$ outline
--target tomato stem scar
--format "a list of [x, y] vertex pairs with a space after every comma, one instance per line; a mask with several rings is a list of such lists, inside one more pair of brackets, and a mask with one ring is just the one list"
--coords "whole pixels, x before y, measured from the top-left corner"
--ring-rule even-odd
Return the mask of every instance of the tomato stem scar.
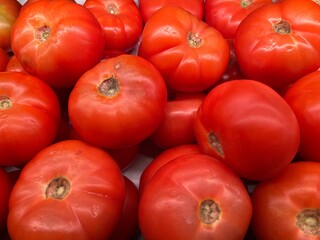
[[217, 203], [214, 201], [210, 199], [205, 199], [207, 200], [202, 201], [200, 205], [200, 210], [199, 212], [201, 221], [206, 224], [211, 225], [217, 221], [219, 219], [221, 211]]
[[291, 28], [289, 22], [288, 22], [284, 20], [281, 20], [279, 21], [273, 25], [273, 28], [276, 33], [283, 34], [290, 34], [291, 32]]
[[45, 42], [49, 37], [50, 35], [51, 29], [48, 25], [44, 25], [38, 28], [37, 29], [35, 33], [35, 38], [41, 42]]
[[49, 198], [61, 200], [65, 198], [69, 193], [71, 188], [71, 184], [70, 184], [69, 180], [64, 177], [57, 177], [53, 179], [52, 179], [48, 185], [45, 192], [46, 196], [46, 198]]
[[296, 217], [296, 225], [306, 234], [320, 236], [320, 210], [319, 208], [317, 209], [303, 209]]
[[111, 76], [111, 77], [102, 81], [98, 87], [99, 93], [103, 95], [104, 96], [109, 97], [113, 97], [117, 95], [119, 93], [120, 89], [119, 83], [118, 79], [117, 79], [113, 76]]
[[12, 101], [9, 97], [5, 96], [0, 96], [0, 109], [4, 109], [2, 110], [8, 109], [12, 107]]

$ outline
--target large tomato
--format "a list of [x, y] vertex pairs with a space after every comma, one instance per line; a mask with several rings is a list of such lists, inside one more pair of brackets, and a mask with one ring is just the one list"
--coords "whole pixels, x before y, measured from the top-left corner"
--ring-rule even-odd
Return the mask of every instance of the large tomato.
[[80, 78], [71, 92], [69, 99], [69, 113], [71, 124], [79, 135], [86, 141], [97, 146], [108, 148], [125, 148], [139, 143], [151, 135], [159, 125], [164, 117], [167, 100], [167, 91], [165, 83], [162, 77], [156, 68], [148, 61], [138, 56], [130, 55], [122, 55], [103, 61], [87, 72]]
[[112, 50], [123, 51], [127, 52], [135, 47], [139, 40], [142, 32], [143, 26], [142, 18], [139, 9], [134, 0], [86, 0], [83, 5], [88, 8], [98, 20], [102, 27], [104, 32], [105, 42], [105, 46], [106, 50]]
[[144, 22], [147, 22], [148, 20], [152, 15], [154, 13], [158, 10], [166, 6], [174, 6], [179, 7], [191, 13], [200, 19], [203, 19], [204, 13], [204, 0], [187, 0], [189, 1], [181, 0], [139, 0], [139, 8]]
[[307, 0], [283, 0], [275, 3], [265, 5], [257, 9], [246, 17], [239, 25], [235, 37], [235, 50], [239, 66], [246, 78], [258, 80], [274, 88], [281, 88], [292, 83], [304, 75], [316, 70], [320, 67], [320, 6], [313, 1]]
[[263, 180], [274, 176], [288, 166], [295, 156], [298, 150], [300, 139], [299, 127], [298, 122], [293, 111], [283, 98], [275, 91], [268, 86], [260, 82], [252, 80], [241, 79], [225, 82], [217, 86], [210, 91], [204, 100], [197, 113], [195, 120], [195, 135], [198, 143], [204, 152], [217, 158], [223, 161], [242, 177], [249, 180]]
[[141, 41], [138, 51], [138, 55], [148, 59], [160, 72], [166, 81], [168, 88], [180, 92], [196, 92], [205, 90], [213, 85], [220, 79], [227, 68], [230, 54], [228, 43], [223, 37], [220, 32], [203, 22], [187, 11], [177, 7], [163, 7], [153, 14], [146, 24], [142, 33]]
[[6, 51], [11, 51], [11, 33], [12, 27], [14, 24], [16, 20], [19, 15], [22, 5], [21, 5], [20, 1], [16, 0], [0, 0], [0, 48]]
[[12, 239], [55, 240], [68, 240], [72, 239], [83, 240], [105, 240], [111, 235], [121, 216], [125, 195], [125, 186], [122, 174], [119, 168], [112, 158], [104, 151], [77, 140], [66, 140], [49, 146], [41, 151], [23, 168], [10, 196], [9, 202], [8, 231]]
[[75, 83], [83, 73], [91, 68], [101, 60], [104, 53], [105, 42], [102, 29], [98, 21], [88, 9], [83, 6], [72, 1], [60, 0], [53, 1], [47, 0], [40, 0], [24, 6], [12, 29], [12, 37], [11, 42], [13, 51], [24, 69], [31, 74], [36, 76], [45, 81], [54, 87], [61, 88], [73, 87]]
[[303, 161], [293, 163], [280, 174], [269, 180], [261, 182], [257, 185], [252, 195], [253, 212], [252, 221], [252, 227], [256, 237], [260, 240], [298, 239], [301, 240], [320, 240], [320, 196], [319, 192], [320, 186], [320, 162]]
[[145, 187], [140, 199], [139, 208], [139, 221], [142, 234], [145, 240], [181, 239], [206, 240], [216, 239], [223, 240], [242, 240], [246, 234], [251, 218], [252, 208], [249, 195], [244, 185], [238, 176], [224, 164], [220, 161], [214, 158], [204, 154], [190, 154], [185, 156], [179, 157], [163, 165], [154, 175]]
[[53, 90], [43, 81], [33, 76], [26, 73], [12, 72], [1, 72], [0, 75], [0, 139], [0, 165], [6, 166], [23, 165], [28, 161], [39, 151], [53, 142], [57, 133], [60, 117], [60, 108], [57, 96]]
[[164, 118], [158, 127], [151, 136], [151, 139], [155, 144], [164, 149], [174, 147], [179, 145], [197, 143], [194, 135], [193, 126], [195, 116], [198, 109], [206, 95], [203, 93], [185, 93], [183, 94], [179, 94], [172, 100], [168, 101]]
[[316, 161], [320, 162], [320, 151], [319, 147], [320, 137], [320, 92], [320, 71], [316, 71], [306, 75], [298, 80], [292, 85], [289, 88], [285, 93], [284, 98], [292, 108], [298, 120], [300, 128], [300, 138], [301, 136], [299, 151], [299, 155], [304, 159], [310, 161]]
[[9, 175], [3, 167], [0, 167], [0, 213], [0, 232], [1, 232], [5, 229], [6, 225], [7, 218], [8, 214], [8, 206], [9, 198], [13, 185], [13, 184]]
[[211, 26], [219, 30], [226, 39], [233, 39], [239, 24], [244, 18], [256, 9], [266, 4], [272, 3], [272, 0], [205, 0], [205, 22]]

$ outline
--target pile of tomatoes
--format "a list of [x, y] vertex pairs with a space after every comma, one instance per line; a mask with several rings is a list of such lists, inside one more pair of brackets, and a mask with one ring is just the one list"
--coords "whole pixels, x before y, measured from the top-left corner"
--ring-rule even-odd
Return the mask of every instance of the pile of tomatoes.
[[[29, 0], [22, 3], [15, 0], [0, 0], [0, 239], [25, 240], [106, 240], [132, 240], [142, 238], [148, 240], [252, 240], [277, 240], [281, 239], [320, 240], [320, 232], [320, 5], [314, 0], [139, 0], [88, 0], [81, 2], [70, 0]], [[138, 174], [138, 182], [125, 174], [143, 159], [151, 159]]]

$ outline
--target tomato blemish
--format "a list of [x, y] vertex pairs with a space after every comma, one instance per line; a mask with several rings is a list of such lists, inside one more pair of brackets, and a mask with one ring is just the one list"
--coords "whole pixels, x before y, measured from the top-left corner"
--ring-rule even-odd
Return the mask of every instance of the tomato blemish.
[[5, 96], [0, 96], [0, 109], [3, 110], [8, 109], [12, 107], [12, 101], [9, 97]]
[[195, 48], [197, 48], [203, 45], [203, 39], [199, 37], [199, 35], [197, 33], [189, 32], [187, 38], [188, 43], [190, 47]]
[[320, 210], [319, 208], [317, 209], [303, 209], [296, 217], [296, 225], [306, 234], [320, 236]]
[[208, 136], [208, 141], [210, 145], [220, 157], [224, 158], [224, 152], [222, 146], [218, 137], [212, 132], [210, 132]]

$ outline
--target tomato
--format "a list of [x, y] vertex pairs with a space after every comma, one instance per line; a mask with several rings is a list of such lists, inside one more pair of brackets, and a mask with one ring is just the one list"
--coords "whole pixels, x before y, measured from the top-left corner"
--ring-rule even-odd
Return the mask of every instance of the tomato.
[[196, 154], [203, 153], [200, 147], [196, 144], [184, 144], [175, 147], [169, 148], [160, 153], [152, 159], [152, 160], [141, 173], [139, 181], [139, 194], [141, 195], [145, 186], [150, 180], [153, 176], [162, 166], [171, 161], [181, 156], [183, 156], [191, 154]]
[[195, 16], [200, 19], [203, 19], [204, 15], [204, 0], [190, 0], [186, 1], [182, 0], [139, 0], [139, 7], [144, 23], [146, 23], [153, 14], [158, 10], [164, 7], [168, 6], [172, 6], [179, 7], [189, 12]]
[[105, 46], [107, 50], [115, 50], [128, 52], [130, 50], [138, 43], [143, 27], [142, 17], [140, 13], [139, 9], [134, 0], [86, 0], [83, 5], [88, 8], [98, 20], [100, 24], [103, 29], [105, 38]]
[[251, 201], [248, 192], [240, 179], [236, 174], [220, 161], [214, 158], [204, 154], [190, 154], [185, 156], [179, 157], [163, 165], [155, 174], [145, 187], [140, 199], [138, 216], [141, 230], [143, 236], [145, 240], [180, 239], [211, 239], [228, 240], [226, 239], [242, 240], [244, 237], [250, 222], [252, 211]]
[[77, 239], [81, 240], [88, 239], [107, 239], [112, 233], [120, 218], [125, 197], [125, 186], [122, 174], [119, 168], [112, 158], [105, 151], [77, 140], [67, 140], [53, 144], [39, 152], [22, 170], [19, 178], [13, 188], [9, 201], [8, 230], [11, 239], [62, 239]]
[[60, 119], [60, 108], [58, 99], [54, 91], [43, 81], [29, 74], [16, 72], [0, 72], [0, 136], [0, 153], [1, 157], [0, 161], [0, 165], [5, 166], [18, 166], [23, 165], [27, 162], [40, 150], [52, 143], [56, 135]]
[[301, 77], [320, 68], [320, 27], [319, 23], [320, 19], [320, 6], [313, 1], [307, 0], [284, 0], [274, 3], [265, 5], [257, 9], [246, 17], [239, 25], [235, 37], [235, 51], [240, 68], [246, 78], [258, 80], [276, 89], [281, 88], [294, 82]]
[[320, 102], [320, 71], [316, 71], [306, 75], [298, 80], [288, 89], [284, 95], [284, 98], [293, 110], [298, 120], [300, 128], [301, 137], [299, 151], [299, 155], [304, 159], [310, 161], [316, 161], [320, 162], [320, 151], [318, 143], [320, 142], [320, 131], [319, 127], [320, 121], [320, 108], [319, 110]]
[[204, 152], [221, 160], [231, 168], [243, 178], [250, 180], [263, 180], [274, 176], [287, 167], [294, 158], [298, 151], [300, 140], [300, 135], [298, 122], [293, 111], [283, 98], [275, 91], [268, 86], [260, 82], [253, 80], [242, 79], [240, 80], [234, 80], [222, 83], [211, 90], [203, 101], [196, 115], [194, 128], [197, 141]]
[[179, 94], [172, 100], [168, 101], [165, 116], [160, 125], [154, 132], [151, 136], [151, 139], [155, 144], [164, 149], [177, 146], [179, 145], [196, 143], [193, 128], [193, 124], [195, 115], [200, 105], [205, 97], [205, 93], [193, 93], [189, 94], [183, 93], [185, 94]]
[[21, 4], [18, 0], [0, 0], [0, 48], [8, 52], [11, 51], [11, 34], [12, 28], [16, 20], [19, 15], [22, 5]]
[[10, 59], [10, 57], [8, 53], [4, 50], [0, 48], [0, 72], [5, 71], [8, 63]]
[[1, 232], [5, 229], [8, 212], [8, 206], [9, 198], [13, 185], [13, 184], [8, 174], [5, 170], [4, 168], [0, 167], [0, 213], [0, 232]]
[[240, 0], [242, 1], [236, 0], [205, 0], [205, 16], [204, 20], [209, 25], [219, 30], [226, 39], [234, 39], [237, 28], [241, 21], [248, 15], [256, 9], [260, 7], [273, 2], [272, 0]]
[[89, 10], [83, 6], [72, 1], [60, 0], [55, 1], [45, 0], [40, 1], [36, 1], [23, 7], [12, 29], [12, 38], [11, 42], [13, 51], [23, 68], [29, 73], [45, 81], [55, 88], [71, 88], [82, 74], [98, 63], [102, 58], [105, 45], [103, 32], [99, 23]]
[[114, 230], [110, 240], [125, 240], [134, 239], [137, 237], [139, 230], [138, 216], [139, 196], [137, 187], [135, 185], [128, 177], [124, 176], [126, 194], [121, 217], [120, 220]]
[[252, 195], [253, 212], [252, 221], [253, 230], [257, 239], [262, 240], [294, 239], [305, 240], [318, 240], [320, 237], [320, 197], [319, 193], [320, 185], [320, 162], [303, 161], [290, 164], [282, 173], [271, 179], [259, 183], [256, 187]]
[[24, 68], [23, 68], [15, 55], [13, 55], [13, 57], [12, 55], [7, 63], [5, 71], [14, 72], [22, 72], [27, 73]]
[[69, 99], [69, 113], [71, 124], [79, 135], [86, 141], [94, 145], [110, 149], [116, 149], [128, 147], [139, 143], [151, 135], [159, 125], [164, 117], [167, 100], [167, 91], [165, 83], [158, 70], [148, 61], [138, 56], [130, 55], [120, 55], [120, 56], [104, 60], [88, 71], [80, 78], [71, 92]]
[[107, 152], [111, 155], [118, 165], [122, 171], [123, 171], [130, 167], [130, 166], [137, 158], [139, 154], [139, 144], [134, 144], [136, 145], [132, 145], [125, 148], [119, 149], [106, 149]]
[[163, 7], [153, 14], [146, 24], [142, 33], [141, 40], [138, 51], [138, 55], [147, 59], [158, 69], [166, 81], [168, 88], [178, 92], [197, 92], [205, 90], [216, 83], [222, 76], [228, 65], [230, 53], [228, 44], [219, 31], [209, 26], [187, 11], [177, 7]]

